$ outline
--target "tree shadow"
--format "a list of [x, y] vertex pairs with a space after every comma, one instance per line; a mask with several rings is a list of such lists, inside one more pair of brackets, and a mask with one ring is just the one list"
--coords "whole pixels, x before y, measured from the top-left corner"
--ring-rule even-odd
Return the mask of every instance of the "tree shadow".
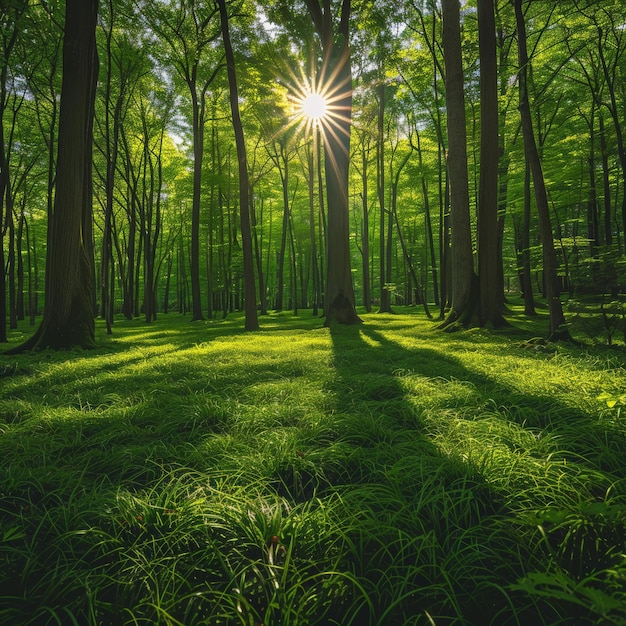
[[[552, 598], [532, 598], [511, 588], [520, 578], [534, 571], [543, 571], [552, 554], [536, 541], [534, 546], [526, 544], [518, 530], [529, 522], [519, 520], [520, 503], [510, 501], [510, 491], [502, 491], [474, 459], [464, 459], [438, 444], [422, 402], [416, 402], [406, 384], [406, 377], [424, 379], [433, 384], [463, 384], [471, 388], [466, 408], [468, 420], [482, 420], [487, 406], [490, 410], [488, 418], [514, 423], [520, 428], [549, 434], [566, 464], [580, 464], [594, 471], [610, 471], [615, 478], [625, 477], [615, 465], [615, 448], [626, 449], [623, 431], [614, 430], [605, 466], [598, 450], [590, 450], [590, 442], [607, 436], [606, 427], [600, 423], [590, 424], [589, 416], [562, 404], [553, 396], [537, 397], [522, 393], [479, 372], [468, 369], [458, 358], [430, 348], [408, 348], [387, 338], [386, 334], [365, 323], [360, 326], [330, 326], [335, 377], [330, 386], [339, 420], [335, 437], [351, 448], [344, 497], [355, 506], [355, 515], [372, 519], [372, 535], [355, 541], [363, 551], [353, 565], [360, 574], [386, 591], [378, 592], [374, 614], [386, 616], [381, 624], [412, 623], [416, 616], [437, 611], [443, 623], [456, 620], [464, 624], [555, 623], [572, 618], [580, 624], [594, 623], [594, 617], [572, 603]], [[598, 549], [586, 552], [587, 568], [601, 565], [602, 551], [620, 535], [616, 524], [606, 529], [606, 537], [595, 537]], [[580, 563], [566, 557], [558, 563], [574, 577], [588, 574]], [[601, 478], [588, 490], [601, 501], [612, 479]], [[567, 532], [562, 530], [549, 539], [556, 543]], [[422, 549], [407, 547], [410, 536]], [[536, 510], [548, 503], [536, 502]], [[460, 342], [472, 341], [466, 335]]]

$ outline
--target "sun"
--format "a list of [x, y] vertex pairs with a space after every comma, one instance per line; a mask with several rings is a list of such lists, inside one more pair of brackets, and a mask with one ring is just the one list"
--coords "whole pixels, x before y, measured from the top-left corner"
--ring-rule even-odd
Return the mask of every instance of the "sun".
[[301, 100], [301, 109], [304, 116], [313, 120], [321, 120], [327, 114], [327, 102], [324, 96], [317, 92], [310, 92]]
[[274, 138], [290, 131], [294, 135], [301, 134], [305, 137], [338, 140], [340, 134], [346, 134], [346, 122], [350, 123], [351, 113], [351, 82], [344, 79], [337, 81], [337, 71], [329, 72], [325, 64], [319, 72], [307, 71], [304, 62], [297, 65], [284, 67], [276, 82], [285, 92], [289, 120], [275, 133]]

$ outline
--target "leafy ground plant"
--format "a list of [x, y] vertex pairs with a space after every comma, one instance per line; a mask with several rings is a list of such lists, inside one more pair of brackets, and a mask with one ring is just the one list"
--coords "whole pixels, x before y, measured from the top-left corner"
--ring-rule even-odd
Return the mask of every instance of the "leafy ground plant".
[[0, 622], [9, 624], [360, 625], [427, 625], [626, 624], [626, 487], [625, 472], [626, 428], [620, 403], [626, 383], [625, 357], [619, 350], [580, 345], [534, 346], [541, 324], [513, 316], [507, 332], [468, 331], [450, 335], [436, 331], [433, 323], [407, 309], [396, 315], [363, 315], [362, 326], [324, 328], [319, 319], [283, 314], [264, 317], [261, 332], [243, 333], [240, 318], [192, 323], [180, 316], [162, 316], [151, 326], [118, 320], [110, 338], [100, 327], [97, 350], [4, 357], [0, 370]]

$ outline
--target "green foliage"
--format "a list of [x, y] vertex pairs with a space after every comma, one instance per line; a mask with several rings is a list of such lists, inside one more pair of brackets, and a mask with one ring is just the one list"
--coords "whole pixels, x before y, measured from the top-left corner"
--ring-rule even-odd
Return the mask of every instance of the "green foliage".
[[545, 322], [514, 317], [508, 334], [478, 330], [443, 336], [407, 308], [397, 315], [365, 315], [363, 326], [322, 328], [320, 320], [283, 314], [265, 317], [259, 333], [241, 333], [241, 319], [190, 323], [180, 316], [162, 316], [150, 327], [118, 320], [112, 337], [99, 325], [98, 349], [92, 351], [46, 352], [7, 359], [1, 371], [0, 438], [0, 621], [15, 624], [343, 624], [596, 624], [624, 624], [626, 478], [623, 461], [626, 430], [622, 414], [625, 359], [620, 351], [557, 345], [546, 351], [526, 350]]

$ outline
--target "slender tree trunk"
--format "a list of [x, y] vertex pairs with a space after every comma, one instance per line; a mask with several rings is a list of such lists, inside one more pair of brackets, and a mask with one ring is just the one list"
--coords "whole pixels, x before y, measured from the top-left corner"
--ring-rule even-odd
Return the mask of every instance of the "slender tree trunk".
[[370, 250], [369, 239], [369, 207], [368, 184], [368, 168], [369, 164], [368, 153], [364, 147], [362, 155], [362, 170], [361, 174], [362, 190], [362, 210], [363, 214], [362, 231], [362, 257], [363, 279], [363, 303], [368, 314], [371, 310], [371, 297], [369, 263]]
[[395, 175], [391, 191], [391, 205], [390, 210], [396, 226], [398, 237], [401, 247], [406, 268], [407, 268], [415, 290], [419, 297], [418, 301], [422, 303], [425, 312], [428, 318], [432, 317], [429, 310], [426, 299], [421, 287], [421, 282], [417, 275], [410, 255], [408, 249], [397, 214], [397, 200], [399, 180], [402, 170], [408, 161], [410, 156], [410, 152], [403, 161]]
[[251, 220], [255, 262], [259, 286], [260, 314], [267, 315], [267, 303], [266, 294], [265, 275], [263, 271], [262, 254], [261, 243], [258, 236], [256, 210], [253, 190], [251, 187], [249, 201]]
[[[434, 303], [437, 308], [440, 304], [439, 289], [439, 281], [437, 269], [436, 254], [434, 242], [432, 223], [426, 176], [422, 173], [420, 179], [425, 216], [424, 218], [426, 233], [427, 256], [429, 256], [432, 275]], [[419, 132], [416, 132], [417, 143], [416, 148], [418, 155], [418, 161], [420, 169], [423, 172], [423, 159], [421, 147], [421, 141]]]
[[613, 242], [612, 227], [612, 217], [611, 202], [610, 179], [609, 155], [606, 138], [606, 133], [603, 115], [601, 109], [599, 112], [599, 130], [603, 180], [604, 210], [604, 241], [607, 246], [611, 246]]
[[204, 318], [202, 310], [200, 282], [200, 254], [199, 250], [200, 230], [200, 210], [202, 175], [202, 166], [204, 150], [204, 94], [201, 95], [202, 102], [199, 101], [195, 83], [189, 85], [192, 100], [193, 114], [193, 150], [194, 156], [193, 179], [192, 213], [191, 228], [191, 257], [190, 264], [192, 307], [192, 321], [203, 320]]
[[[280, 153], [276, 155], [276, 161], [281, 175], [283, 206], [283, 214], [280, 245], [277, 261], [276, 311], [281, 311], [284, 307], [284, 272], [287, 247], [287, 237], [289, 225], [289, 161], [285, 152], [285, 148], [281, 143], [280, 148]], [[283, 167], [281, 169], [280, 160], [282, 160]]]
[[[614, 123], [617, 145], [617, 151], [622, 173], [622, 180], [626, 182], [626, 148], [623, 135], [616, 95], [616, 86], [608, 67], [604, 50], [603, 31], [598, 26], [598, 52], [602, 67], [609, 95], [610, 103], [609, 110]], [[622, 230], [626, 235], [626, 187], [622, 194], [621, 212], [622, 222]]]
[[564, 327], [565, 321], [562, 305], [560, 299], [560, 287], [557, 272], [557, 263], [546, 187], [541, 163], [535, 139], [528, 95], [527, 76], [529, 61], [526, 40], [526, 29], [522, 7], [522, 0], [514, 0], [517, 29], [519, 71], [519, 107], [521, 116], [525, 155], [531, 170], [539, 219], [539, 223], [543, 252], [543, 271], [549, 310], [550, 325], [548, 339], [553, 340], [570, 338], [569, 331]]
[[315, 153], [317, 149], [316, 140], [314, 136], [314, 146], [312, 150], [307, 150], [308, 178], [309, 222], [310, 255], [312, 275], [312, 294], [313, 298], [312, 303], [313, 315], [317, 317], [320, 300], [320, 280], [316, 241], [315, 214]]
[[314, 140], [316, 147], [318, 193], [319, 209], [318, 224], [319, 242], [320, 256], [320, 287], [321, 305], [326, 312], [326, 284], [322, 282], [321, 277], [326, 277], [326, 270], [328, 259], [327, 225], [325, 196], [323, 183], [324, 175], [324, 170], [322, 156], [322, 150], [319, 149], [321, 137], [321, 128], [314, 128]]
[[531, 198], [531, 191], [530, 186], [531, 180], [530, 165], [526, 161], [525, 166], [524, 189], [524, 209], [523, 213], [524, 217], [521, 238], [522, 268], [522, 289], [525, 305], [525, 314], [529, 316], [536, 316], [531, 271], [530, 244]]
[[112, 334], [113, 314], [113, 302], [109, 300], [110, 292], [109, 283], [110, 275], [109, 266], [113, 264], [112, 243], [112, 219], [114, 196], [115, 173], [116, 174], [122, 102], [123, 98], [121, 91], [116, 101], [113, 116], [111, 116], [112, 78], [113, 65], [112, 40], [114, 14], [113, 1], [109, 0], [109, 24], [105, 34], [106, 40], [107, 66], [105, 84], [105, 136], [106, 170], [105, 191], [106, 197], [102, 244], [100, 277], [101, 277], [101, 311], [106, 323], [107, 334]]
[[[5, 228], [8, 232], [8, 259], [7, 268], [9, 287], [9, 329], [17, 329], [16, 292], [16, 280], [15, 267], [16, 263], [15, 234], [14, 208], [12, 188], [10, 182], [6, 191], [6, 221]], [[0, 270], [5, 271], [3, 266]]]
[[226, 9], [225, 0], [218, 0], [221, 22], [221, 28], [225, 50], [230, 92], [230, 103], [237, 150], [239, 170], [239, 195], [240, 217], [244, 270], [245, 330], [258, 330], [259, 326], [258, 320], [256, 290], [249, 203], [249, 183], [247, 158], [244, 134], [239, 112], [238, 95], [234, 56], [230, 39], [228, 20]]
[[25, 290], [24, 283], [25, 279], [23, 247], [23, 240], [26, 221], [24, 210], [26, 200], [21, 203], [21, 208], [18, 221], [18, 225], [16, 239], [17, 265], [17, 283], [16, 306], [16, 313], [17, 319], [21, 321], [25, 319], [25, 301], [24, 296]]
[[598, 259], [599, 237], [598, 204], [597, 199], [596, 166], [595, 141], [596, 143], [595, 124], [595, 107], [592, 106], [589, 122], [589, 129], [590, 133], [589, 140], [589, 155], [588, 159], [589, 183], [589, 193], [587, 205], [587, 235], [590, 245], [590, 253], [592, 257]]
[[391, 298], [389, 270], [390, 256], [387, 255], [386, 234], [387, 229], [386, 218], [388, 219], [385, 198], [385, 146], [384, 123], [386, 96], [384, 80], [380, 81], [379, 89], [377, 124], [377, 142], [376, 146], [377, 164], [377, 194], [380, 213], [379, 224], [379, 260], [380, 266], [379, 289], [379, 297], [380, 303], [378, 313], [391, 313]]

